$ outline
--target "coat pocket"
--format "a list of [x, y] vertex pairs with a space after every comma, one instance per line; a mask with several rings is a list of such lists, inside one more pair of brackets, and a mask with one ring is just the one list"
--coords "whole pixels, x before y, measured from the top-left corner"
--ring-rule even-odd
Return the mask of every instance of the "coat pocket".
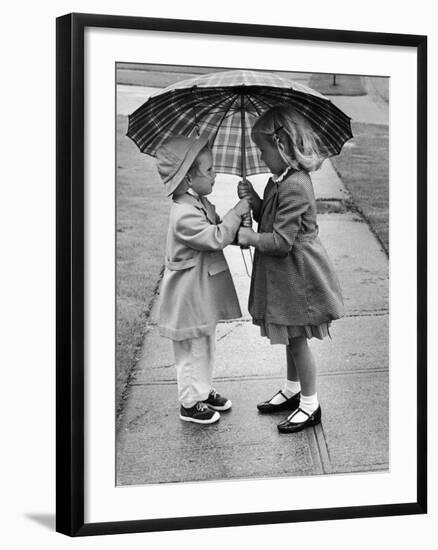
[[210, 264], [208, 270], [209, 275], [212, 276], [224, 271], [228, 270], [228, 266], [225, 260], [223, 259], [218, 261], [217, 261]]
[[190, 258], [185, 260], [181, 260], [175, 261], [166, 260], [166, 266], [169, 270], [173, 271], [177, 271], [184, 270], [194, 267], [197, 263], [197, 259], [195, 256], [194, 258]]

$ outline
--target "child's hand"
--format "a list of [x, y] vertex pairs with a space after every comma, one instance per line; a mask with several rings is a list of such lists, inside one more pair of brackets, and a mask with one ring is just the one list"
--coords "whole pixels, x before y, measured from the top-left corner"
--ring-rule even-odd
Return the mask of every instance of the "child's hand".
[[239, 198], [250, 198], [254, 192], [253, 186], [249, 180], [243, 180], [238, 183], [238, 186], [237, 190]]
[[242, 216], [250, 212], [250, 204], [248, 200], [249, 199], [241, 199], [234, 207], [235, 212], [240, 216]]
[[244, 246], [253, 245], [254, 247], [258, 239], [258, 234], [253, 231], [252, 229], [243, 227], [240, 227], [240, 228], [238, 232], [238, 244]]

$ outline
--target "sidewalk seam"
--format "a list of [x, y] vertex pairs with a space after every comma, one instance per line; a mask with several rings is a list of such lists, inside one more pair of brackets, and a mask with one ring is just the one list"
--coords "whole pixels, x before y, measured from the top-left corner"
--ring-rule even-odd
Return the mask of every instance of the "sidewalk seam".
[[[340, 376], [347, 375], [370, 374], [386, 373], [389, 371], [388, 367], [381, 367], [383, 368], [367, 369], [360, 369], [352, 371], [350, 370], [342, 371], [320, 372], [319, 377]], [[226, 382], [259, 381], [278, 380], [282, 380], [285, 378], [281, 375], [275, 376], [253, 376], [229, 377], [222, 377], [218, 376], [214, 378], [215, 381]], [[167, 385], [171, 385], [176, 384], [176, 379], [163, 379], [149, 382], [138, 382], [132, 383], [131, 387], [139, 387]]]
[[333, 468], [331, 462], [330, 455], [325, 435], [322, 425], [322, 424], [315, 426], [314, 425], [313, 429], [319, 453], [324, 474], [329, 474], [333, 473]]
[[[342, 317], [343, 319], [347, 318], [364, 317], [379, 316], [383, 316], [389, 313], [389, 309], [383, 309], [379, 310], [371, 311], [366, 311], [358, 313], [352, 312], [347, 314]], [[252, 322], [252, 318], [247, 316], [240, 318], [227, 320], [223, 320], [218, 323], [218, 325], [224, 325], [228, 324], [239, 323], [239, 326], [244, 323], [248, 323]], [[154, 328], [158, 326], [158, 322], [151, 322], [146, 326]]]

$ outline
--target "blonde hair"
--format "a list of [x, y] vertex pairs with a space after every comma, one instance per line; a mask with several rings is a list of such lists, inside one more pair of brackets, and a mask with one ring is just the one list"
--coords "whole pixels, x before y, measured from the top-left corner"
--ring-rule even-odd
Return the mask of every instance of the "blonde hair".
[[256, 121], [252, 129], [252, 136], [257, 133], [261, 133], [268, 137], [286, 164], [298, 170], [303, 170], [307, 172], [318, 170], [325, 158], [323, 154], [324, 147], [320, 139], [313, 129], [309, 122], [290, 105], [286, 104], [281, 104], [272, 107], [260, 116]]

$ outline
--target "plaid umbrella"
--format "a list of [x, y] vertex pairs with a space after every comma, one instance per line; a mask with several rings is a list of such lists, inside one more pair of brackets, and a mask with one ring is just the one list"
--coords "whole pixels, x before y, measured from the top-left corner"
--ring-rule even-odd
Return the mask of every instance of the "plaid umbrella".
[[328, 157], [339, 153], [344, 143], [352, 137], [350, 119], [327, 98], [311, 88], [272, 73], [244, 70], [234, 70], [224, 72], [212, 73], [178, 82], [154, 94], [129, 117], [128, 135], [137, 145], [141, 151], [154, 156], [159, 146], [168, 136], [177, 134], [190, 135], [194, 132], [205, 133], [210, 136], [216, 172], [239, 175], [244, 178], [248, 175], [268, 172], [266, 165], [260, 160], [257, 148], [251, 139], [250, 132], [256, 118], [269, 108], [280, 103], [289, 103], [308, 120], [324, 145], [324, 155]]

